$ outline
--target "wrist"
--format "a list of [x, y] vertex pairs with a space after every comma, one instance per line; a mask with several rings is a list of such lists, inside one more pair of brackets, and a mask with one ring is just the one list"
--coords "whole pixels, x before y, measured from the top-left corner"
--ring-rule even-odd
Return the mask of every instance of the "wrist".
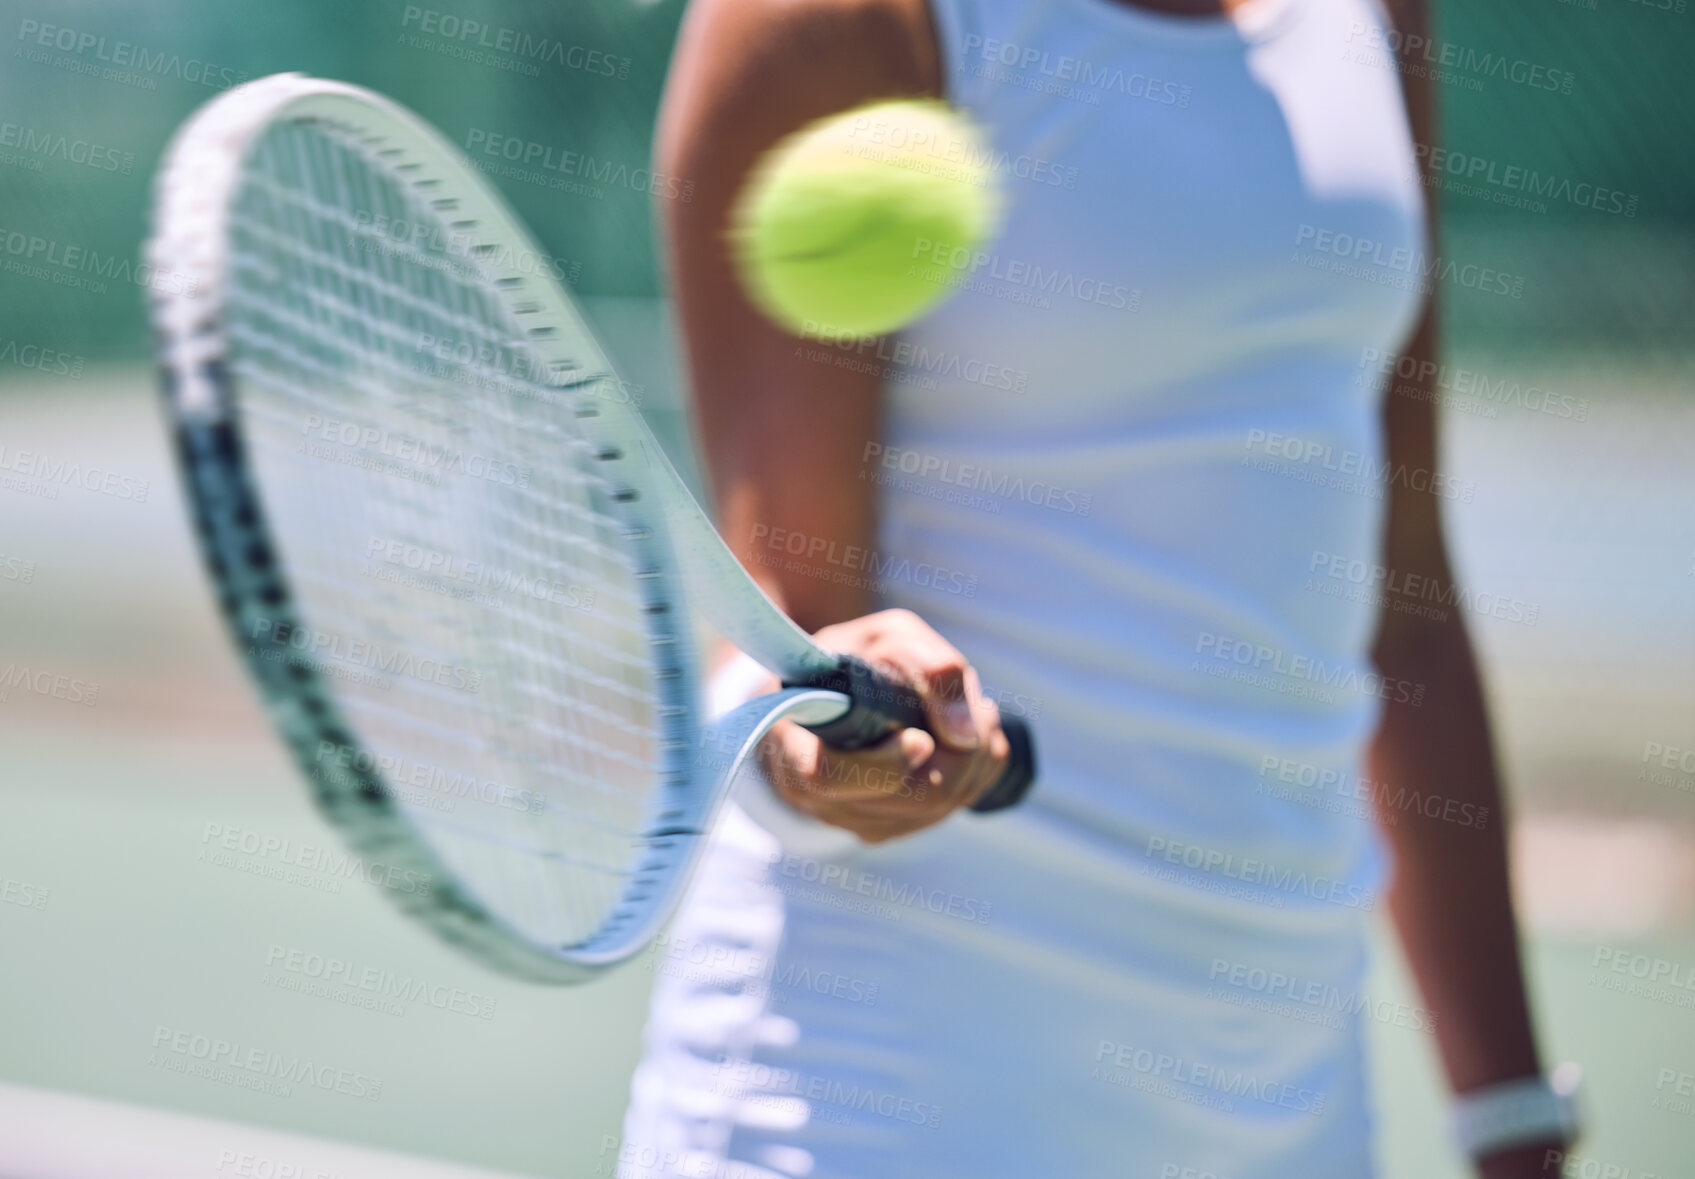
[[1501, 1179], [1539, 1173], [1535, 1168], [1546, 1164], [1546, 1154], [1563, 1157], [1564, 1148], [1576, 1140], [1580, 1130], [1577, 1099], [1580, 1077], [1579, 1066], [1568, 1062], [1557, 1067], [1551, 1074], [1527, 1076], [1479, 1087], [1455, 1096], [1450, 1122], [1453, 1138], [1459, 1151], [1477, 1162], [1486, 1179]]
[[[857, 835], [831, 825], [799, 809], [780, 794], [766, 759], [771, 755], [771, 734], [767, 734], [758, 751], [732, 782], [730, 798], [750, 820], [770, 834], [787, 853], [824, 860], [836, 858], [860, 846]], [[718, 665], [708, 676], [705, 688], [707, 716], [714, 720], [749, 700], [777, 689], [779, 679], [745, 653], [738, 652]]]
[[704, 710], [706, 719], [716, 721], [742, 704], [756, 697], [776, 690], [779, 685], [777, 677], [751, 657], [740, 651], [734, 651], [728, 657], [721, 659], [706, 677], [704, 685]]

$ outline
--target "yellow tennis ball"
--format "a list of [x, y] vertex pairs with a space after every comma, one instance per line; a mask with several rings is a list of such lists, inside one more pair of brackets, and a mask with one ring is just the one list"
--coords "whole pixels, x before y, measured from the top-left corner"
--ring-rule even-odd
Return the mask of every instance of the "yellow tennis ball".
[[965, 117], [936, 100], [885, 100], [813, 122], [774, 146], [753, 170], [736, 204], [731, 225], [731, 251], [750, 298], [772, 320], [794, 334], [817, 338], [882, 335], [907, 325], [948, 296], [994, 229], [998, 210], [992, 164], [984, 137]]

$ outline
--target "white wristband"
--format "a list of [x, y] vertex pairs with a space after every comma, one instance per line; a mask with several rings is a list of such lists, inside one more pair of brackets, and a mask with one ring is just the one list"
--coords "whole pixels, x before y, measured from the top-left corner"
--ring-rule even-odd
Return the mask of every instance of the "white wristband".
[[[778, 797], [763, 772], [751, 761], [738, 773], [729, 798], [757, 824], [771, 834], [788, 853], [819, 859], [833, 859], [864, 846], [856, 835], [800, 812]], [[706, 706], [709, 717], [715, 720], [756, 695], [772, 674], [745, 653], [739, 653], [709, 676], [706, 686]]]
[[1476, 1160], [1519, 1146], [1548, 1141], [1572, 1142], [1579, 1130], [1576, 1102], [1581, 1073], [1578, 1065], [1569, 1062], [1559, 1065], [1549, 1077], [1527, 1077], [1481, 1088], [1456, 1097], [1452, 1108], [1451, 1125], [1455, 1142], [1460, 1152]]
[[709, 720], [716, 721], [740, 705], [755, 697], [773, 674], [748, 655], [738, 651], [733, 657], [725, 662], [708, 676], [704, 688], [706, 714]]

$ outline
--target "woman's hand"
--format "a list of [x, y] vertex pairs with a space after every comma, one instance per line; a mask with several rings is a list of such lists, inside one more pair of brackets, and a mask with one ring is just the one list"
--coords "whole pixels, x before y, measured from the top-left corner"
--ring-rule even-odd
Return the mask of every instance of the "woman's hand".
[[825, 649], [862, 658], [913, 689], [921, 696], [934, 737], [919, 729], [905, 729], [872, 748], [846, 754], [826, 747], [814, 734], [790, 722], [781, 722], [764, 737], [759, 749], [761, 765], [778, 796], [796, 810], [850, 831], [868, 843], [882, 842], [926, 828], [985, 793], [1001, 775], [1010, 750], [994, 702], [984, 699], [976, 672], [951, 645], [912, 612], [895, 608], [822, 628], [814, 637]]

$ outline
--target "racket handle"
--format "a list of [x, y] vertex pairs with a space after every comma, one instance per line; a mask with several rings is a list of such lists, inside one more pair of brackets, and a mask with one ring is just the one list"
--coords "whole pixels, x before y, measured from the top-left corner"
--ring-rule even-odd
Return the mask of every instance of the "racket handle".
[[[825, 724], [805, 726], [833, 749], [849, 752], [877, 744], [903, 727], [931, 731], [922, 698], [912, 688], [891, 679], [856, 656], [843, 655], [835, 671], [799, 684], [784, 685], [826, 688], [847, 695], [853, 704], [842, 716]], [[1033, 737], [1023, 718], [1002, 716], [1001, 725], [1011, 749], [1000, 779], [968, 809], [981, 813], [1011, 808], [1023, 800], [1034, 780], [1036, 769]]]

